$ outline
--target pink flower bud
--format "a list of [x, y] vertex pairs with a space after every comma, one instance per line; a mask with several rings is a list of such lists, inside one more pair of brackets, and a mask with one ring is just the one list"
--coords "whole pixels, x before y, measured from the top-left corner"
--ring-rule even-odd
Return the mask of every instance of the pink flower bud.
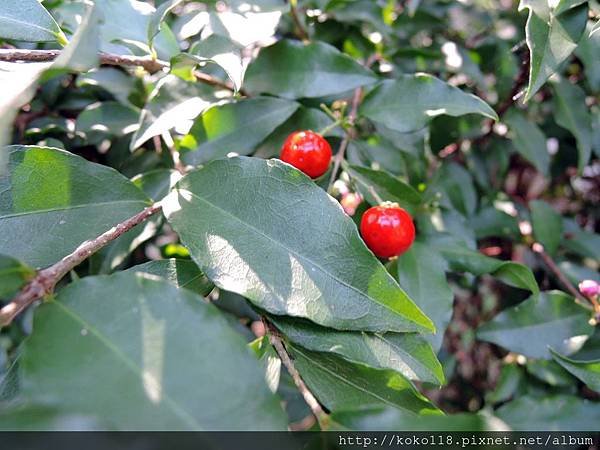
[[340, 202], [345, 212], [350, 216], [355, 215], [356, 209], [362, 201], [362, 197], [357, 193], [347, 193], [342, 196], [342, 198]]
[[590, 280], [584, 280], [578, 284], [579, 290], [581, 294], [589, 298], [596, 296], [600, 293], [600, 285], [596, 281]]

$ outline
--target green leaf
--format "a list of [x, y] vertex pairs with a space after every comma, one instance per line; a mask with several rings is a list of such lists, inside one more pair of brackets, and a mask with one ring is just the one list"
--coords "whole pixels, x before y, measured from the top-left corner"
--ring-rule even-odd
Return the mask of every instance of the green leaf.
[[547, 203], [541, 200], [534, 200], [529, 203], [531, 211], [531, 218], [533, 233], [537, 241], [543, 245], [547, 253], [551, 255], [555, 254], [562, 240], [563, 228], [562, 217]]
[[242, 59], [242, 53], [241, 48], [225, 37], [214, 34], [203, 40], [195, 42], [190, 49], [190, 56], [196, 57], [198, 62], [212, 62], [220, 66], [225, 72], [232, 82], [236, 90], [240, 90], [242, 83], [246, 67]]
[[400, 75], [398, 79], [383, 81], [366, 96], [358, 113], [393, 130], [404, 133], [415, 131], [425, 127], [432, 118], [440, 115], [459, 116], [467, 114], [479, 114], [497, 121], [498, 117], [495, 112], [489, 105], [479, 98], [450, 85], [439, 79], [427, 74], [418, 74], [414, 75]]
[[135, 108], [121, 104], [115, 101], [93, 103], [81, 112], [77, 118], [76, 131], [80, 133], [84, 133], [89, 140], [96, 135], [103, 137], [110, 135], [118, 137], [134, 132], [138, 127], [138, 123], [139, 111]]
[[511, 286], [531, 291], [534, 295], [540, 291], [531, 269], [522, 264], [509, 261], [504, 261], [489, 257], [475, 250], [462, 246], [447, 244], [440, 244], [437, 248], [448, 262], [452, 271], [464, 272], [468, 272], [478, 276], [485, 274], [490, 274]]
[[78, 72], [83, 72], [98, 66], [100, 61], [99, 54], [100, 41], [99, 38], [100, 33], [101, 17], [95, 4], [91, 4], [85, 3], [86, 9], [77, 30], [67, 46], [64, 49], [55, 61], [53, 68], [69, 69]]
[[[56, 406], [63, 414], [81, 414], [102, 418], [108, 429], [123, 430], [284, 430], [287, 424], [275, 397], [268, 391], [258, 363], [249, 351], [243, 338], [232, 329], [216, 308], [187, 290], [177, 288], [155, 276], [128, 272], [106, 277], [86, 277], [62, 289], [55, 300], [50, 300], [35, 311], [34, 332], [24, 345], [19, 360], [23, 400], [30, 402], [43, 401], [49, 406]], [[244, 383], [240, 383], [232, 374], [243, 374]]]
[[66, 44], [66, 38], [57, 23], [49, 13], [38, 0], [3, 0], [0, 6], [0, 38], [20, 41], [37, 42], [46, 42], [57, 41], [62, 44]]
[[180, 4], [182, 0], [168, 0], [164, 2], [152, 13], [148, 22], [147, 35], [147, 39], [148, 45], [154, 53], [154, 40], [156, 36], [160, 33], [162, 27], [162, 23], [165, 21], [166, 17], [173, 8]]
[[360, 363], [374, 368], [394, 370], [410, 380], [426, 382], [439, 385], [444, 383], [444, 374], [441, 366], [430, 346], [422, 337], [414, 333], [387, 333], [381, 334], [361, 332], [344, 332], [322, 327], [305, 320], [280, 316], [269, 316], [269, 320], [293, 342], [298, 344], [309, 350], [334, 353], [352, 362]]
[[139, 118], [139, 128], [132, 137], [130, 149], [134, 150], [142, 145], [154, 136], [158, 136], [170, 130], [176, 126], [183, 126], [187, 123], [189, 127], [194, 119], [216, 101], [210, 88], [200, 83], [187, 82], [174, 75], [168, 75], [159, 81], [150, 96]]
[[600, 420], [600, 409], [595, 402], [568, 395], [555, 395], [546, 397], [522, 396], [500, 407], [496, 412], [496, 416], [507, 424], [515, 431], [584, 431], [595, 430]]
[[565, 238], [561, 240], [561, 245], [573, 252], [582, 256], [591, 258], [596, 260], [600, 259], [600, 234], [582, 230], [573, 231], [567, 230], [566, 229]]
[[106, 426], [103, 422], [102, 418], [87, 416], [79, 414], [71, 414], [61, 412], [60, 408], [43, 405], [35, 405], [11, 404], [0, 409], [0, 431], [35, 431], [33, 432], [56, 430], [85, 431], [106, 431]]
[[525, 102], [531, 99], [534, 95], [548, 79], [574, 51], [585, 29], [588, 12], [587, 2], [576, 2], [576, 6], [562, 6], [565, 2], [559, 2], [553, 10], [549, 5], [551, 3], [546, 0], [521, 0], [518, 10], [529, 9], [529, 13], [526, 28], [526, 39], [530, 54], [530, 65], [529, 82], [525, 96]]
[[544, 175], [548, 175], [550, 163], [550, 156], [547, 150], [546, 141], [546, 137], [537, 125], [515, 109], [511, 109], [506, 115], [503, 120], [509, 127], [512, 133], [512, 137], [515, 148], [522, 156], [530, 162]]
[[415, 207], [419, 205], [422, 201], [421, 196], [413, 187], [397, 178], [387, 172], [353, 165], [345, 165], [344, 169], [355, 183], [357, 188], [360, 193], [370, 204], [375, 205], [380, 203], [372, 194], [371, 187], [382, 200], [394, 202], [413, 213]]
[[[118, 54], [128, 54], [130, 49], [123, 43], [130, 43], [138, 49], [144, 49], [143, 53], [151, 53], [148, 43], [148, 34], [150, 26], [150, 22], [156, 13], [156, 9], [148, 3], [135, 0], [104, 0], [96, 3], [105, 20], [101, 28], [101, 51]], [[167, 25], [163, 24], [160, 31], [153, 41], [153, 45], [160, 59], [168, 60], [179, 52], [179, 46], [175, 38]]]
[[554, 360], [569, 372], [581, 380], [591, 389], [600, 393], [600, 359], [585, 361], [574, 360], [566, 357], [556, 352], [551, 347], [550, 351]]
[[252, 153], [256, 146], [294, 113], [300, 107], [297, 103], [286, 100], [265, 97], [259, 98], [247, 99], [210, 108], [197, 119], [190, 131], [180, 142], [183, 161], [194, 166], [211, 160], [224, 157], [232, 152], [241, 155], [246, 155]]
[[586, 104], [586, 94], [581, 88], [565, 80], [561, 80], [560, 82], [553, 85], [553, 93], [555, 120], [562, 127], [570, 131], [576, 139], [578, 152], [578, 169], [581, 174], [591, 155], [592, 137], [592, 124], [588, 106]]
[[510, 364], [506, 364], [502, 366], [498, 380], [494, 389], [488, 392], [485, 397], [486, 403], [490, 402], [494, 404], [505, 402], [515, 396], [520, 387], [524, 381], [525, 375], [521, 367], [514, 363]]
[[[130, 230], [98, 251], [91, 259], [91, 266], [93, 273], [102, 274], [110, 273], [122, 264], [131, 253], [143, 243], [154, 237], [159, 230], [163, 220], [162, 216], [156, 215]], [[166, 169], [157, 169], [135, 176], [131, 181], [155, 202], [163, 199], [181, 176], [177, 171]]]
[[[9, 158], [8, 172], [0, 175], [0, 234], [3, 238], [3, 251], [34, 267], [48, 266], [71, 252], [83, 242], [99, 235], [115, 225], [139, 212], [149, 205], [149, 199], [133, 184], [114, 169], [89, 162], [80, 157], [61, 150], [41, 147], [11, 146], [0, 150]], [[22, 235], [27, 229], [27, 236]]]
[[183, 177], [165, 203], [164, 210], [169, 221], [201, 269], [218, 287], [243, 295], [260, 307], [274, 314], [305, 317], [319, 324], [339, 329], [352, 329], [374, 331], [433, 331], [432, 323], [412, 302], [363, 243], [351, 218], [345, 215], [339, 204], [298, 170], [280, 161], [239, 157], [215, 161]]
[[[0, 148], [11, 141], [13, 129], [12, 125], [19, 108], [30, 101], [33, 98], [37, 81], [41, 74], [53, 64], [51, 63], [27, 63], [29, 64], [0, 62], [0, 83], [3, 87], [3, 94], [0, 98], [0, 117], [2, 117], [0, 124]], [[0, 154], [0, 174], [6, 172], [7, 163], [6, 155]]]
[[539, 380], [551, 386], [569, 386], [573, 384], [573, 379], [568, 372], [563, 369], [562, 367], [551, 360], [544, 360], [537, 359], [533, 360], [528, 360], [526, 366], [527, 372]]
[[596, 35], [596, 34], [600, 29], [600, 20], [597, 20], [592, 27], [589, 33], [590, 38], [591, 37]]
[[[0, 62], [0, 84], [4, 87], [5, 94], [0, 97], [0, 117], [4, 118], [0, 126], [0, 148], [10, 142], [9, 134], [13, 131], [11, 125], [19, 108], [30, 101], [33, 97], [38, 79], [42, 78], [46, 80], [69, 69], [77, 71], [88, 69], [97, 63], [96, 47], [98, 18], [95, 7], [88, 5], [82, 14], [81, 25], [72, 40], [53, 63], [6, 63]], [[6, 171], [7, 163], [6, 157], [0, 153], [0, 174]], [[43, 9], [36, 0], [26, 0], [25, 7], [32, 1]], [[86, 52], [92, 52], [91, 56]]]
[[559, 291], [548, 291], [533, 296], [516, 306], [506, 309], [478, 329], [477, 336], [483, 340], [494, 343], [508, 350], [534, 358], [550, 359], [549, 346], [563, 353], [569, 355], [579, 350], [587, 338], [592, 334], [594, 329], [589, 323], [589, 314], [587, 310], [575, 303], [574, 299], [566, 294]]
[[35, 271], [21, 262], [13, 258], [6, 255], [0, 254], [0, 299], [9, 299], [14, 294], [31, 278], [35, 275]]
[[[349, 430], [374, 431], [378, 432], [383, 431], [429, 431], [433, 430], [441, 432], [456, 431], [462, 432], [468, 431], [499, 431], [499, 425], [483, 414], [462, 413], [446, 415], [435, 415], [415, 416], [393, 407], [365, 408], [360, 407], [355, 410], [335, 411], [331, 414], [331, 430], [345, 431]], [[382, 446], [387, 446], [390, 441], [388, 435], [388, 440], [384, 442]], [[429, 440], [431, 448], [436, 441]]]
[[[297, 130], [311, 130], [318, 132], [331, 125], [333, 121], [329, 116], [319, 109], [300, 106], [291, 116], [262, 142], [258, 147], [254, 155], [265, 158], [270, 158], [279, 156], [284, 142], [288, 135]], [[333, 136], [340, 137], [344, 134], [340, 127], [336, 127], [324, 133], [324, 136]]]
[[177, 259], [173, 259], [157, 260], [134, 266], [126, 270], [126, 272], [145, 273], [158, 276], [164, 279], [179, 288], [186, 288], [202, 296], [206, 296], [213, 290], [214, 286], [210, 280], [203, 274], [194, 262], [187, 260]]
[[433, 321], [436, 327], [436, 334], [424, 336], [436, 353], [440, 349], [445, 331], [451, 319], [454, 295], [447, 282], [445, 272], [448, 266], [434, 247], [423, 244], [419, 242], [415, 242], [410, 249], [397, 259], [397, 271], [399, 283], [411, 298]]
[[245, 87], [248, 91], [258, 93], [267, 93], [287, 98], [313, 98], [345, 93], [356, 88], [374, 83], [377, 79], [373, 73], [331, 45], [321, 42], [306, 44], [297, 41], [281, 40], [272, 46], [262, 49], [256, 60], [249, 65], [246, 75]]
[[94, 86], [102, 89], [110, 94], [119, 102], [126, 105], [131, 105], [129, 98], [135, 88], [136, 80], [121, 70], [110, 67], [102, 67], [77, 76], [76, 86], [80, 88]]
[[416, 415], [432, 415], [443, 414], [413, 387], [412, 383], [394, 371], [373, 369], [363, 365], [349, 362], [330, 353], [312, 352], [295, 345], [288, 345], [288, 349], [301, 376], [311, 391], [324, 406], [330, 410], [342, 410], [382, 406], [392, 406]]
[[[589, 22], [585, 32], [579, 43], [575, 53], [581, 60], [584, 66], [584, 72], [586, 76], [586, 81], [592, 91], [596, 93], [600, 91], [600, 60], [597, 56], [600, 52], [600, 34], [596, 33], [593, 33], [593, 25]], [[599, 20], [595, 25], [597, 30], [598, 28]]]
[[443, 205], [456, 210], [465, 216], [469, 217], [475, 212], [477, 205], [477, 194], [471, 173], [457, 163], [446, 163], [441, 166], [428, 190], [429, 192], [434, 191], [440, 194], [440, 201]]

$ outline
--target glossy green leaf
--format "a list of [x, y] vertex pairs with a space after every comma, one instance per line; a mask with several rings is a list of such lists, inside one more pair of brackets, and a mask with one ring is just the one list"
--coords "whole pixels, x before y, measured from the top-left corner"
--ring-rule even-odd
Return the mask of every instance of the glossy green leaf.
[[592, 124], [588, 106], [586, 104], [586, 94], [581, 88], [565, 80], [563, 80], [553, 85], [555, 121], [562, 127], [570, 131], [576, 139], [578, 154], [578, 167], [580, 174], [591, 156], [592, 136]]
[[374, 368], [394, 370], [410, 380], [427, 382], [439, 385], [444, 383], [444, 377], [442, 368], [430, 346], [420, 335], [413, 333], [386, 333], [382, 334], [361, 332], [344, 332], [322, 327], [308, 321], [284, 316], [270, 316], [270, 320], [285, 334], [288, 339], [309, 350], [335, 353], [350, 361], [360, 363]]
[[550, 349], [552, 356], [556, 362], [569, 372], [581, 380], [591, 389], [600, 393], [600, 359], [585, 361], [575, 360], [564, 356]]
[[[61, 150], [41, 147], [11, 146], [0, 150], [9, 157], [8, 173], [0, 175], [0, 234], [3, 238], [2, 251], [20, 259], [33, 267], [43, 267], [53, 263], [72, 251], [83, 242], [99, 235], [115, 225], [139, 212], [150, 203], [144, 193], [114, 169], [89, 162], [80, 157]], [[25, 239], [23, 229], [29, 231]]]
[[374, 331], [433, 331], [432, 323], [412, 302], [363, 243], [352, 220], [344, 214], [339, 204], [299, 171], [280, 161], [239, 157], [215, 161], [183, 177], [165, 203], [164, 210], [169, 221], [201, 269], [219, 287], [243, 295], [260, 307], [274, 314], [305, 317], [316, 323], [338, 329], [350, 329]]
[[38, 0], [3, 0], [0, 6], [0, 38], [22, 41], [35, 42], [43, 42], [58, 41], [62, 44], [66, 44], [66, 38], [55, 20]]
[[119, 137], [134, 132], [138, 127], [138, 123], [139, 111], [132, 107], [124, 105], [115, 101], [109, 101], [100, 103], [94, 103], [81, 112], [77, 118], [76, 131], [87, 135], [88, 139], [95, 135], [103, 136], [110, 135]]
[[[276, 399], [267, 389], [258, 363], [248, 350], [244, 341], [227, 323], [216, 308], [187, 290], [178, 289], [158, 277], [139, 273], [122, 273], [108, 277], [86, 277], [61, 290], [56, 299], [48, 301], [36, 311], [34, 323], [35, 331], [24, 345], [19, 361], [22, 399], [29, 402], [42, 401], [64, 413], [97, 416], [111, 429], [122, 430], [254, 430], [285, 429], [285, 419]], [[230, 374], [243, 374], [244, 384]]]
[[159, 5], [156, 10], [152, 13], [148, 22], [147, 35], [147, 41], [150, 49], [154, 49], [154, 40], [156, 36], [161, 32], [162, 25], [170, 11], [183, 1], [181, 0], [168, 0]]
[[320, 97], [344, 93], [356, 88], [374, 83], [377, 79], [373, 73], [348, 56], [340, 52], [334, 47], [323, 42], [316, 42], [309, 44], [288, 40], [282, 40], [271, 46], [263, 49], [255, 61], [249, 65], [246, 75], [245, 88], [251, 92], [273, 94], [282, 97], [294, 99]]
[[[592, 91], [596, 93], [600, 91], [600, 60], [597, 56], [600, 52], [600, 34], [596, 33], [593, 33], [593, 26], [591, 22], [587, 26], [586, 31], [581, 39], [575, 52], [575, 55], [579, 57], [583, 63], [584, 67], [584, 72], [586, 76], [586, 81]], [[598, 24], [600, 21], [595, 24], [598, 30]]]
[[330, 353], [312, 352], [295, 345], [289, 345], [288, 348], [296, 366], [304, 381], [311, 391], [324, 406], [330, 410], [342, 410], [382, 406], [392, 406], [417, 415], [432, 415], [443, 414], [413, 387], [412, 383], [394, 371], [374, 369], [363, 365], [349, 362]]
[[[272, 41], [283, 13], [288, 11], [289, 7], [284, 0], [260, 0], [251, 4], [245, 1], [229, 1], [225, 10], [216, 12], [210, 12], [206, 17], [211, 32], [229, 39], [243, 47], [247, 47], [252, 45]], [[206, 24], [201, 19], [196, 22], [201, 26], [194, 29], [200, 32]]]
[[529, 120], [521, 113], [512, 108], [503, 119], [510, 129], [514, 145], [517, 151], [526, 159], [530, 162], [544, 175], [548, 175], [550, 162], [550, 156], [547, 150], [545, 135], [535, 123]]
[[190, 131], [181, 141], [180, 145], [184, 162], [193, 165], [197, 165], [215, 159], [224, 157], [232, 152], [241, 155], [248, 155], [256, 148], [258, 144], [291, 116], [300, 107], [297, 103], [286, 100], [265, 97], [259, 98], [247, 99], [210, 108], [197, 119]]
[[554, 210], [549, 204], [541, 200], [534, 200], [529, 203], [531, 214], [531, 221], [534, 235], [537, 241], [542, 244], [547, 252], [551, 255], [555, 254], [562, 240], [563, 228], [562, 218], [559, 213]]
[[35, 271], [21, 262], [13, 258], [6, 255], [0, 254], [0, 299], [8, 299], [20, 289], [28, 280], [34, 276]]
[[519, 10], [528, 9], [529, 13], [526, 28], [526, 39], [530, 52], [530, 65], [529, 82], [525, 96], [525, 101], [529, 100], [572, 53], [575, 49], [585, 29], [588, 12], [587, 2], [576, 2], [574, 7], [561, 6], [565, 3], [560, 1], [553, 7], [549, 6], [553, 3], [546, 0], [520, 0]]
[[516, 431], [586, 431], [595, 430], [600, 420], [600, 409], [595, 402], [568, 395], [556, 395], [547, 397], [527, 396], [522, 396], [504, 405], [497, 410], [495, 415]]
[[200, 83], [187, 82], [173, 75], [168, 75], [159, 81], [150, 96], [139, 118], [139, 128], [132, 138], [130, 147], [133, 151], [155, 136], [159, 136], [177, 126], [191, 126], [192, 121], [215, 101], [210, 88]]
[[594, 329], [589, 323], [589, 314], [587, 310], [575, 303], [574, 299], [566, 294], [559, 291], [548, 291], [533, 296], [518, 305], [506, 309], [478, 329], [477, 335], [480, 339], [494, 343], [508, 350], [534, 358], [550, 359], [549, 347], [557, 350], [561, 353], [569, 355], [579, 350], [587, 338], [592, 334]]
[[451, 270], [461, 272], [468, 272], [478, 276], [485, 274], [490, 274], [498, 278], [511, 286], [531, 291], [534, 295], [540, 291], [531, 269], [522, 264], [509, 261], [504, 261], [486, 256], [476, 250], [472, 250], [464, 246], [453, 245], [449, 244], [440, 244], [437, 249], [449, 263]]
[[242, 49], [237, 45], [228, 39], [222, 36], [214, 34], [203, 40], [195, 42], [190, 49], [189, 53], [197, 57], [202, 61], [212, 62], [220, 66], [225, 72], [234, 85], [235, 89], [240, 90], [244, 76], [246, 66], [242, 59]]
[[371, 190], [372, 188], [382, 201], [386, 201], [395, 202], [411, 212], [422, 202], [421, 196], [413, 187], [385, 171], [378, 170], [352, 165], [346, 165], [344, 169], [355, 183], [358, 190], [361, 194], [370, 204], [375, 205], [380, 202], [373, 194]]
[[145, 273], [158, 276], [164, 279], [179, 288], [186, 288], [202, 296], [206, 296], [213, 290], [214, 286], [210, 280], [203, 274], [194, 262], [187, 260], [170, 258], [172, 259], [158, 260], [152, 261], [129, 268], [126, 272]]
[[433, 246], [428, 246], [419, 242], [415, 242], [410, 249], [397, 259], [397, 271], [399, 283], [406, 292], [415, 302], [433, 321], [436, 327], [436, 334], [424, 336], [436, 352], [440, 349], [445, 331], [451, 319], [454, 295], [446, 279], [445, 272], [447, 268], [447, 264]]
[[489, 105], [479, 98], [450, 85], [439, 79], [427, 74], [417, 74], [415, 75], [400, 75], [396, 80], [388, 80], [381, 83], [366, 96], [360, 108], [359, 113], [396, 131], [404, 133], [415, 131], [425, 127], [432, 118], [440, 115], [459, 116], [467, 114], [479, 114], [497, 121], [497, 116], [495, 112]]
[[[130, 54], [129, 49], [123, 44], [129, 42], [139, 50], [147, 54], [152, 53], [148, 44], [148, 35], [151, 22], [155, 16], [156, 10], [150, 3], [134, 0], [104, 0], [96, 4], [105, 20], [101, 28], [101, 50], [106, 52], [120, 54]], [[153, 45], [160, 59], [167, 60], [179, 52], [179, 47], [169, 27], [163, 24], [160, 31], [153, 41]]]

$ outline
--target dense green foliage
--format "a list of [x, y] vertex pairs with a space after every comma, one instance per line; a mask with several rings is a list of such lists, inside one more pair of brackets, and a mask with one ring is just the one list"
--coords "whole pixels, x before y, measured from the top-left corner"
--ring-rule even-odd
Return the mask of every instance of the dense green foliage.
[[[581, 280], [599, 281], [600, 247], [600, 6], [596, 0], [430, 0], [247, 0], [243, 1], [1, 0], [0, 5], [0, 375], [0, 429], [219, 430], [352, 429], [597, 430], [600, 418], [600, 307], [594, 282], [576, 290]], [[356, 227], [365, 210], [384, 201], [396, 202], [414, 216], [417, 241], [400, 257], [380, 261], [365, 245]], [[328, 173], [315, 180], [276, 158], [288, 133], [306, 128], [325, 135], [335, 152]], [[304, 403], [313, 394], [319, 404]]]

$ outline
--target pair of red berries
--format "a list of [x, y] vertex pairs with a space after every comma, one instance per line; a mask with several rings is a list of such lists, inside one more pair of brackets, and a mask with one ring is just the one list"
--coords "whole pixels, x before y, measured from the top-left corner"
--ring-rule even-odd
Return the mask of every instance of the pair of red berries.
[[[363, 215], [360, 225], [360, 231], [364, 241], [374, 254], [382, 258], [390, 258], [404, 253], [413, 243], [415, 236], [415, 229], [411, 215], [396, 203], [385, 202], [381, 205], [369, 208]], [[292, 165], [312, 178], [317, 178], [325, 174], [328, 170], [332, 155], [330, 144], [319, 134], [309, 130], [292, 132], [285, 141], [279, 159]]]

